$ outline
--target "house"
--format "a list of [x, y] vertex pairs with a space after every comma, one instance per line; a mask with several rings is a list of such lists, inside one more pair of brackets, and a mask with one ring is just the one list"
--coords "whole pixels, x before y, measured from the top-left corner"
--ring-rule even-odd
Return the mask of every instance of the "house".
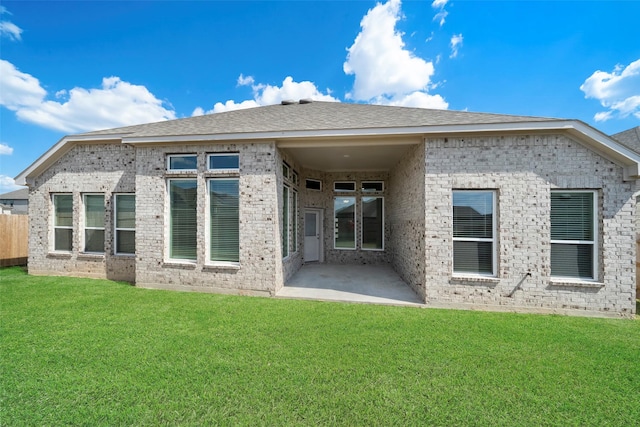
[[10, 192], [0, 194], [0, 212], [6, 213], [26, 215], [28, 214], [28, 209], [29, 191], [27, 187]]
[[388, 262], [427, 305], [631, 317], [635, 312], [635, 251], [634, 220], [639, 173], [640, 155], [614, 139], [577, 120], [299, 100], [282, 104], [66, 136], [15, 179], [31, 188], [29, 273], [101, 277], [130, 281], [144, 287], [273, 296], [304, 263], [375, 264]]

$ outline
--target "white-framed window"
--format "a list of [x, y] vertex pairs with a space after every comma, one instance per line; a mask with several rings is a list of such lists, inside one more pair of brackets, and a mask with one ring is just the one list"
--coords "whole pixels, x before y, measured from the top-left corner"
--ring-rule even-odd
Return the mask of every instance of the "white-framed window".
[[135, 254], [135, 194], [114, 194], [114, 255], [131, 255]]
[[214, 263], [231, 263], [235, 264], [239, 263], [239, 240], [240, 236], [239, 223], [239, 178], [213, 178], [208, 180], [209, 198], [209, 260]]
[[321, 180], [313, 179], [305, 179], [305, 188], [309, 190], [320, 191], [322, 191], [322, 182]]
[[52, 194], [52, 200], [54, 213], [53, 222], [53, 251], [71, 252], [73, 247], [73, 198], [72, 194]]
[[285, 185], [283, 188], [283, 199], [282, 224], [282, 253], [284, 259], [289, 256], [290, 216], [290, 193], [291, 191], [289, 187]]
[[167, 188], [169, 200], [169, 259], [195, 261], [197, 253], [197, 179], [169, 179]]
[[496, 237], [496, 192], [492, 190], [453, 190], [453, 274], [492, 276], [496, 276], [497, 266]]
[[290, 166], [285, 162], [283, 162], [282, 167], [283, 178], [286, 180], [289, 180], [290, 176], [291, 170]]
[[298, 193], [294, 188], [291, 193], [292, 198], [291, 203], [292, 208], [291, 211], [291, 251], [295, 253], [298, 249], [297, 237], [298, 233]]
[[361, 225], [362, 229], [361, 244], [362, 250], [384, 250], [384, 197], [363, 196], [361, 205]]
[[356, 197], [348, 197], [334, 197], [334, 249], [356, 249], [356, 232], [357, 228], [356, 217]]
[[362, 181], [361, 184], [361, 191], [365, 193], [376, 192], [374, 193], [379, 193], [384, 192], [384, 182], [382, 181]]
[[180, 172], [188, 171], [197, 172], [197, 154], [171, 154], [167, 156], [167, 171], [182, 171]]
[[334, 191], [337, 192], [355, 192], [356, 190], [356, 182], [354, 181], [335, 181], [334, 184]]
[[292, 173], [292, 183], [296, 186], [298, 186], [299, 182], [299, 177], [298, 173], [294, 170]]
[[104, 253], [105, 239], [105, 213], [104, 194], [83, 194], [84, 214], [84, 247], [83, 251], [87, 253]]
[[235, 173], [239, 172], [239, 153], [211, 153], [207, 155], [207, 167], [209, 171], [213, 171], [221, 173]]
[[597, 250], [598, 222], [598, 192], [591, 190], [551, 190], [551, 275], [560, 278], [567, 278], [583, 280], [597, 280], [598, 254]]

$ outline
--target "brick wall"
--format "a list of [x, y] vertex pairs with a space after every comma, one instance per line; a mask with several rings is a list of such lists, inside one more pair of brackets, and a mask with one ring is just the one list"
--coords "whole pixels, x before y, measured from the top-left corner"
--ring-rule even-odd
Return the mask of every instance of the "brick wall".
[[[623, 169], [568, 138], [560, 135], [500, 137], [428, 139], [426, 143], [426, 197], [425, 208], [426, 254], [426, 294], [428, 304], [449, 306], [470, 305], [510, 308], [523, 307], [544, 310], [580, 310], [586, 312], [615, 313], [622, 316], [631, 316], [635, 311], [635, 239], [633, 235], [635, 200], [632, 196], [636, 184], [623, 182]], [[600, 189], [600, 216], [602, 237], [599, 242], [601, 263], [599, 283], [594, 284], [553, 282], [550, 276], [550, 189]], [[498, 197], [498, 277], [494, 279], [465, 280], [452, 278], [452, 189], [495, 189]], [[510, 297], [506, 296], [520, 283], [520, 289]]]

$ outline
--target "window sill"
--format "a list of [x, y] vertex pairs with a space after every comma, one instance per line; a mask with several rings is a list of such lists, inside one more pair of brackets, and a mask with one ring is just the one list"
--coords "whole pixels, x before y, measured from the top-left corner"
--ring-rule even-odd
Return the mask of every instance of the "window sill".
[[208, 170], [203, 174], [205, 178], [210, 177], [222, 177], [220, 176], [227, 177], [237, 177], [240, 175], [240, 171], [237, 169], [222, 169], [218, 170]]
[[164, 175], [167, 178], [177, 177], [188, 178], [196, 178], [198, 173], [197, 170], [185, 170], [183, 171], [166, 171]]
[[103, 253], [79, 253], [77, 257], [77, 259], [91, 260], [101, 260], [105, 258], [105, 254]]
[[195, 269], [196, 267], [196, 263], [194, 260], [193, 262], [187, 261], [179, 261], [175, 260], [177, 261], [164, 261], [162, 265], [162, 267], [166, 268], [187, 269]]
[[569, 279], [568, 280], [562, 279], [551, 279], [548, 286], [561, 287], [572, 287], [595, 288], [601, 288], [605, 286], [603, 282], [573, 280]]
[[111, 256], [113, 257], [120, 258], [135, 258], [135, 254], [133, 253], [115, 253]]
[[450, 284], [475, 285], [491, 286], [495, 286], [500, 283], [500, 279], [496, 277], [482, 276], [452, 276], [449, 280]]
[[213, 263], [205, 264], [203, 268], [203, 271], [207, 271], [228, 270], [233, 270], [235, 271], [240, 270], [240, 264], [238, 263], [225, 263], [219, 262], [221, 263]]
[[70, 259], [72, 256], [72, 252], [49, 252], [47, 255], [48, 258], [67, 259]]

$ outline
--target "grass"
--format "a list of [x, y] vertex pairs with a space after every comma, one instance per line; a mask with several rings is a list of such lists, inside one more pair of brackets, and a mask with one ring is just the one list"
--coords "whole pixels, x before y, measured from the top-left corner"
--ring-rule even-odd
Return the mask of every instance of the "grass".
[[0, 425], [321, 425], [636, 425], [640, 415], [640, 323], [636, 320], [621, 320], [440, 310], [243, 297], [147, 290], [104, 280], [27, 276], [20, 268], [0, 269]]

